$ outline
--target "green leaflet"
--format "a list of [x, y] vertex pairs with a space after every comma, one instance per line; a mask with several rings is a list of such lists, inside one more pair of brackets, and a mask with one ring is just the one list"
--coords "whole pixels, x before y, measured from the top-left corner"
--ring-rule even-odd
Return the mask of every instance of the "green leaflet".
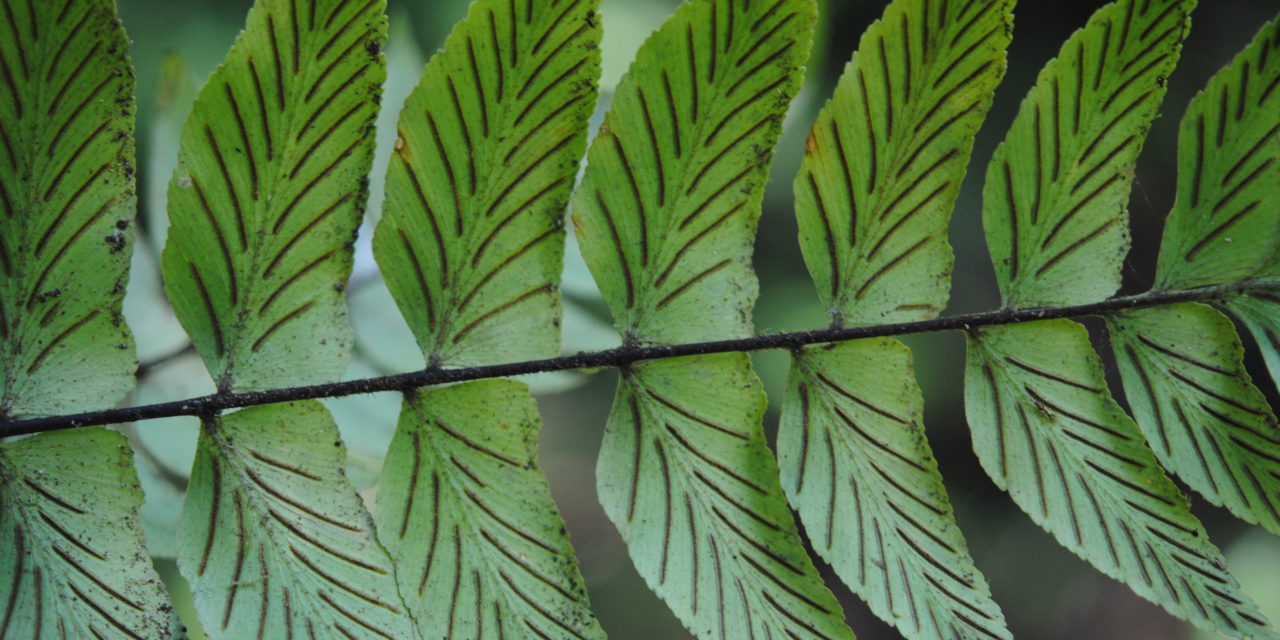
[[193, 589], [202, 625], [211, 638], [234, 640], [250, 638], [341, 637], [399, 640], [418, 638], [400, 598], [390, 558], [375, 538], [373, 523], [343, 472], [347, 456], [329, 412], [316, 401], [253, 407], [204, 422], [179, 531], [179, 565]]
[[802, 546], [778, 482], [778, 468], [766, 445], [761, 420], [765, 405], [764, 394], [745, 354], [733, 353], [641, 362], [624, 371], [605, 433], [597, 473], [600, 501], [627, 543], [637, 570], [687, 627], [700, 638], [852, 638], [836, 600], [822, 583]]
[[814, 548], [879, 617], [894, 624], [910, 638], [1011, 638], [1001, 613], [967, 551], [921, 425], [923, 398], [914, 377], [911, 350], [889, 337], [808, 347], [794, 354], [778, 437], [778, 456], [787, 495], [799, 513]]
[[1227, 306], [1253, 334], [1275, 383], [1280, 387], [1280, 276], [1277, 281], [1266, 289], [1257, 289], [1234, 296], [1227, 301]]
[[[0, 1], [0, 189], [0, 420], [108, 408], [132, 387], [135, 364], [133, 339], [120, 313], [132, 248], [131, 226], [135, 201], [133, 72], [127, 57], [128, 40], [109, 1], [19, 3]], [[39, 435], [0, 446], [0, 638], [91, 637], [118, 639], [171, 637], [177, 632], [162, 585], [148, 559], [138, 513], [143, 498], [126, 440], [117, 432], [95, 429]]]
[[388, 453], [378, 494], [378, 533], [397, 565], [401, 589], [425, 638], [604, 638], [604, 634], [589, 607], [586, 591], [562, 522], [541, 471], [536, 466], [536, 439], [541, 423], [526, 384], [508, 380], [490, 380], [419, 391], [407, 396], [397, 433]]
[[1017, 504], [1062, 544], [1146, 598], [1198, 626], [1243, 638], [1278, 638], [1225, 569], [1225, 563], [1175, 485], [1164, 474], [1135, 424], [1107, 392], [1101, 361], [1093, 351], [1085, 328], [1070, 320], [1050, 320], [981, 330], [968, 335], [965, 409], [982, 466], [998, 485], [1009, 492]]
[[1280, 219], [1275, 214], [1280, 205], [1280, 20], [1274, 20], [1263, 27], [1251, 43], [1194, 98], [1181, 124], [1179, 143], [1179, 175], [1177, 199], [1167, 221], [1158, 266], [1156, 290], [1238, 282], [1257, 275], [1275, 258], [1280, 241]]
[[[996, 0], [956, 5], [919, 0], [897, 0], [864, 35], [837, 88], [809, 134], [803, 165], [794, 185], [801, 249], [834, 325], [916, 320], [934, 317], [946, 306], [952, 262], [946, 228], [973, 142], [1003, 71], [1010, 34], [1012, 1]], [[876, 614], [913, 638], [1010, 638], [1003, 617], [966, 550], [918, 418], [924, 404], [914, 378], [909, 349], [893, 339], [878, 339], [808, 348], [794, 352], [778, 443], [784, 485], [817, 551]]]
[[133, 385], [134, 342], [120, 314], [132, 246], [131, 226], [135, 204], [133, 120], [133, 72], [127, 57], [128, 40], [108, 0], [55, 3], [4, 1], [0, 18], [0, 194], [0, 419], [109, 408]]
[[345, 369], [351, 340], [343, 292], [351, 261], [350, 245], [363, 208], [373, 140], [369, 134], [376, 114], [385, 65], [379, 52], [386, 31], [383, 0], [358, 3], [335, 0], [259, 0], [249, 14], [247, 27], [199, 95], [183, 130], [178, 166], [169, 190], [170, 230], [162, 261], [166, 290], [177, 314], [221, 390], [245, 390], [336, 380]]
[[983, 220], [999, 284], [1007, 307], [1030, 307], [1081, 304], [1105, 299], [1119, 288], [1121, 264], [1129, 246], [1127, 204], [1136, 159], [1164, 92], [1164, 82], [1175, 66], [1195, 0], [1120, 0], [1097, 11], [1084, 29], [1075, 33], [1041, 72], [1034, 88], [1027, 95], [1009, 132], [989, 164], [985, 182]]
[[137, 518], [143, 495], [132, 466], [132, 456], [126, 439], [117, 432], [95, 427], [87, 430], [47, 433], [0, 446], [0, 574], [0, 638], [46, 638], [50, 637], [136, 640], [171, 638], [178, 633], [165, 592], [144, 550], [145, 541]]
[[[373, 246], [387, 283], [430, 366], [482, 364], [522, 358], [552, 357], [559, 352], [560, 299], [557, 284], [563, 264], [563, 212], [583, 149], [599, 71], [597, 0], [527, 3], [477, 1], [428, 66], [402, 113], [386, 185], [387, 197]], [[398, 566], [400, 588], [422, 633], [428, 637], [604, 637], [589, 607], [586, 592], [564, 529], [535, 458], [538, 414], [525, 384], [494, 380], [420, 392], [408, 396], [383, 472], [379, 496], [379, 533]]]
[[950, 3], [927, 0], [898, 0], [865, 32], [832, 97], [820, 114], [807, 141], [805, 159], [794, 185], [801, 248], [822, 300], [837, 325], [908, 321], [936, 317], [946, 305], [953, 260], [947, 237], [947, 224], [964, 176], [975, 134], [983, 120], [1005, 68], [1005, 50], [1010, 40], [1013, 0]]
[[[691, 0], [642, 45], [591, 148], [583, 183], [574, 195], [574, 222], [585, 259], [627, 343], [674, 343], [751, 335], [750, 313], [758, 289], [749, 258], [768, 164], [788, 103], [800, 84], [799, 66], [808, 52], [816, 9], [812, 0], [780, 0], [771, 4], [713, 0]], [[763, 436], [764, 397], [746, 354], [736, 353], [636, 363], [623, 371], [597, 465], [598, 491], [606, 513], [622, 533], [638, 571], [692, 633], [703, 638], [757, 637], [852, 638], [837, 602], [820, 580], [799, 539], [778, 482], [778, 469]]]
[[816, 11], [813, 0], [781, 0], [773, 3], [724, 0], [690, 0], [644, 43], [615, 93], [614, 101], [588, 153], [588, 167], [573, 200], [574, 222], [583, 254], [627, 343], [676, 343], [750, 336], [751, 310], [758, 288], [749, 260], [768, 166], [788, 104], [801, 84], [801, 66], [808, 54]]
[[1128, 312], [1108, 318], [1113, 346], [1133, 413], [1161, 463], [1212, 502], [1226, 507], [1236, 515], [1280, 535], [1280, 427], [1263, 394], [1252, 384], [1243, 364], [1244, 352], [1231, 321], [1213, 308], [1193, 302]]
[[557, 284], [562, 269], [564, 209], [585, 144], [587, 120], [594, 106], [599, 68], [597, 0], [521, 3], [504, 0], [482, 0], [474, 4], [427, 67], [420, 84], [406, 103], [387, 179], [384, 213], [375, 237], [375, 253], [391, 290], [431, 365], [471, 365], [558, 355], [561, 305]]
[[1194, 100], [1181, 124], [1178, 198], [1171, 213], [1161, 249], [1157, 288], [1176, 288], [1229, 283], [1253, 277], [1266, 286], [1226, 297], [1223, 302], [1255, 336], [1274, 379], [1280, 384], [1280, 246], [1280, 228], [1275, 213], [1280, 204], [1280, 84], [1280, 20], [1274, 20], [1263, 27], [1252, 42], [1228, 66], [1214, 76]]

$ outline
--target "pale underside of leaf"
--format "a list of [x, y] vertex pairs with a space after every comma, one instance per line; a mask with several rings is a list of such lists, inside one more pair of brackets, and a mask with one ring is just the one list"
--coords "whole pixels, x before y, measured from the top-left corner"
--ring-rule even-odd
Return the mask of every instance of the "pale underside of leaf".
[[745, 353], [644, 362], [624, 373], [607, 427], [597, 468], [598, 491], [607, 515], [622, 533], [638, 571], [689, 630], [701, 638], [852, 638], [836, 600], [822, 583], [802, 545], [778, 481], [778, 468], [766, 445], [761, 422], [765, 399]]
[[143, 498], [133, 467], [129, 444], [119, 433], [100, 428], [79, 431], [49, 433], [0, 446], [0, 577], [0, 638], [94, 638], [116, 640], [151, 640], [173, 638], [177, 631], [163, 587], [148, 558], [137, 514]]
[[789, 102], [800, 86], [800, 66], [808, 55], [815, 10], [813, 0], [693, 0], [683, 5], [642, 47], [616, 91], [612, 107], [588, 153], [588, 166], [582, 184], [574, 194], [574, 223], [585, 258], [627, 342], [680, 343], [751, 335], [750, 313], [758, 288], [749, 261], [768, 165]]
[[969, 556], [920, 421], [924, 400], [914, 378], [910, 349], [894, 339], [882, 338], [810, 347], [794, 355], [778, 437], [778, 454], [783, 486], [801, 518], [813, 547], [880, 618], [896, 625], [908, 638], [1011, 639], [999, 607], [992, 601], [987, 584]]
[[1194, 98], [1181, 124], [1179, 147], [1179, 177], [1177, 199], [1168, 220], [1161, 249], [1156, 289], [1182, 288], [1239, 281], [1257, 275], [1271, 262], [1280, 244], [1280, 218], [1275, 214], [1280, 207], [1280, 174], [1280, 20], [1274, 20], [1263, 27], [1251, 43]]
[[119, 316], [131, 251], [134, 202], [133, 73], [127, 57], [128, 39], [115, 16], [113, 3], [106, 0], [55, 3], [0, 0], [0, 419], [111, 407], [132, 385], [133, 339]]
[[1120, 0], [1097, 11], [1084, 29], [1076, 32], [1040, 74], [1035, 86], [1026, 97], [1004, 142], [998, 147], [988, 167], [985, 182], [983, 220], [997, 276], [1007, 306], [1026, 307], [1080, 304], [1105, 299], [1119, 288], [1121, 264], [1129, 246], [1127, 204], [1136, 159], [1164, 94], [1164, 83], [1176, 64], [1194, 0]]
[[605, 636], [589, 607], [585, 586], [542, 471], [536, 467], [536, 439], [541, 423], [526, 384], [507, 380], [490, 380], [421, 391], [407, 397], [400, 423], [383, 471], [378, 497], [378, 534], [397, 566], [401, 590], [424, 637], [485, 639], [518, 638], [601, 639]]
[[1069, 320], [1050, 320], [985, 330], [969, 335], [966, 371], [966, 409], [976, 451], [985, 470], [1033, 520], [1055, 536], [1058, 542], [1148, 599], [1200, 627], [1243, 638], [1278, 638], [1226, 569], [1225, 564], [1183, 496], [1162, 471], [1135, 423], [1122, 411], [1107, 390], [1100, 359], [1092, 350], [1085, 328]]
[[375, 251], [389, 287], [413, 329], [429, 364], [473, 365], [558, 355], [561, 306], [557, 284], [562, 268], [564, 211], [585, 146], [587, 121], [593, 109], [600, 66], [598, 0], [562, 0], [518, 3], [507, 0], [477, 1], [427, 67], [420, 84], [407, 101], [398, 126], [399, 134], [388, 173], [384, 211], [375, 239]]
[[1223, 505], [1240, 518], [1280, 535], [1280, 426], [1262, 393], [1254, 386], [1242, 363], [1244, 352], [1231, 321], [1216, 310], [1197, 303], [1127, 312], [1108, 319], [1112, 342], [1132, 412], [1162, 464], [1215, 504]]
[[419, 637], [399, 595], [391, 559], [376, 539], [373, 523], [344, 473], [346, 453], [328, 410], [315, 401], [248, 408], [204, 423], [179, 530], [179, 566], [192, 587], [201, 623], [211, 638], [229, 640], [311, 638], [413, 639]]
[[1225, 301], [1226, 306], [1249, 330], [1253, 336], [1266, 363], [1276, 387], [1280, 387], [1280, 278], [1268, 285], [1233, 296]]
[[247, 27], [199, 95], [183, 130], [179, 162], [169, 189], [171, 230], [162, 260], [166, 290], [177, 314], [222, 390], [286, 386], [335, 379], [345, 370], [350, 339], [343, 292], [350, 269], [353, 234], [362, 213], [372, 154], [372, 128], [385, 69], [380, 50], [385, 38], [384, 0], [259, 0], [249, 14]]
[[830, 101], [824, 107], [810, 133], [803, 164], [794, 185], [802, 249], [822, 299], [837, 324], [910, 321], [935, 317], [946, 305], [953, 259], [946, 229], [964, 175], [975, 134], [984, 118], [1005, 68], [1005, 50], [1010, 40], [1012, 0], [955, 3], [938, 0], [898, 0], [865, 32]]

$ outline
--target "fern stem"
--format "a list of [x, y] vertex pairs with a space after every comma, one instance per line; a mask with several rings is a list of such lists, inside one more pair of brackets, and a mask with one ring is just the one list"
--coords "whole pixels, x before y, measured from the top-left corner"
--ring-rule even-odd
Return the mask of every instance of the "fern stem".
[[383, 392], [405, 392], [421, 387], [483, 379], [517, 376], [545, 372], [625, 367], [635, 362], [705, 354], [783, 349], [794, 350], [807, 345], [879, 337], [950, 331], [968, 331], [979, 328], [1051, 319], [1103, 316], [1121, 311], [1193, 301], [1212, 302], [1229, 294], [1262, 286], [1253, 280], [1178, 291], [1155, 291], [1076, 306], [1033, 309], [1007, 309], [903, 323], [849, 327], [839, 327], [761, 335], [739, 339], [670, 345], [633, 345], [554, 358], [453, 369], [430, 368], [417, 371], [336, 382], [259, 391], [218, 393], [182, 400], [89, 412], [0, 422], [0, 438], [89, 426], [143, 421], [168, 417], [210, 415], [223, 410], [294, 401]]

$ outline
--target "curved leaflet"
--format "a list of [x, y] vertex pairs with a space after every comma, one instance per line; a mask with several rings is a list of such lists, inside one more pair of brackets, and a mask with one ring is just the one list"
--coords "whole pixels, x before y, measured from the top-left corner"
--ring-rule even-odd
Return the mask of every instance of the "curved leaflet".
[[490, 380], [416, 392], [408, 397], [384, 467], [378, 495], [378, 532], [396, 564], [401, 590], [425, 638], [557, 638], [572, 639], [605, 637], [589, 607], [586, 590], [562, 521], [550, 495], [544, 474], [536, 466], [537, 433], [542, 425], [526, 384], [508, 380]]
[[836, 600], [822, 583], [801, 544], [778, 481], [778, 467], [766, 446], [761, 421], [766, 402], [746, 354], [734, 353], [639, 363], [623, 374], [606, 430], [597, 469], [598, 489], [604, 510], [621, 532], [640, 574], [694, 634], [702, 638], [852, 638]]
[[1243, 325], [1247, 327], [1254, 336], [1274, 381], [1280, 386], [1280, 261], [1276, 261], [1277, 267], [1271, 268], [1275, 273], [1267, 287], [1253, 290], [1231, 298], [1227, 304], [1228, 309], [1239, 318]]
[[558, 287], [563, 255], [563, 213], [585, 145], [587, 120], [594, 106], [600, 66], [598, 47], [601, 35], [596, 0], [559, 0], [534, 3], [484, 0], [475, 3], [428, 66], [402, 112], [386, 185], [387, 198], [374, 241], [375, 253], [390, 289], [413, 330], [430, 365], [464, 366], [558, 355], [561, 306]]
[[385, 68], [380, 51], [386, 32], [383, 0], [259, 0], [249, 14], [247, 25], [223, 63], [200, 92], [183, 130], [178, 167], [169, 188], [170, 232], [161, 262], [167, 294], [220, 390], [247, 390], [330, 381], [345, 371], [351, 338], [343, 292], [351, 263], [351, 243], [363, 209], [373, 144], [372, 129]]
[[[808, 52], [816, 7], [808, 0], [694, 0], [685, 4], [641, 47], [588, 154], [588, 169], [574, 197], [574, 222], [585, 259], [627, 343], [674, 343], [751, 335], [750, 312], [758, 290], [749, 260], [767, 166], [786, 107], [800, 84], [799, 66]], [[761, 385], [744, 353], [636, 363], [623, 371], [597, 465], [597, 487], [604, 510], [622, 534], [638, 571], [692, 633], [704, 638], [752, 637], [851, 638], [838, 604], [820, 580], [797, 535], [778, 482], [777, 467], [763, 439]]]
[[1108, 321], [1113, 347], [1133, 413], [1160, 461], [1211, 502], [1227, 507], [1234, 515], [1280, 535], [1280, 425], [1262, 393], [1252, 384], [1243, 364], [1244, 352], [1231, 321], [1213, 308], [1196, 303], [1132, 311], [1110, 317]]
[[204, 421], [179, 529], [179, 565], [192, 587], [203, 628], [213, 638], [270, 640], [280, 638], [357, 638], [397, 640], [418, 638], [401, 601], [390, 557], [376, 541], [373, 523], [344, 473], [347, 455], [328, 411], [315, 400], [250, 408]]
[[1165, 226], [1157, 272], [1156, 290], [1175, 289], [1234, 282], [1257, 276], [1275, 257], [1280, 241], [1280, 223], [1275, 215], [1280, 200], [1280, 108], [1280, 21], [1274, 20], [1263, 27], [1251, 42], [1229, 65], [1215, 75], [1191, 103], [1180, 125], [1177, 198]]
[[92, 638], [115, 640], [147, 640], [174, 637], [179, 631], [163, 588], [147, 556], [139, 518], [142, 495], [127, 440], [117, 432], [96, 428], [82, 431], [48, 433], [0, 446], [0, 558], [0, 638]]
[[[0, 0], [0, 155], [0, 420], [108, 408], [132, 387], [136, 363], [132, 336], [122, 317], [121, 307], [130, 259], [135, 196], [133, 71], [127, 57], [128, 40], [109, 1], [91, 0], [36, 3]], [[125, 438], [110, 430], [91, 430], [42, 434], [0, 446], [0, 638], [89, 637], [130, 640], [169, 637], [177, 632], [166, 594], [148, 558], [138, 513], [143, 498]]]
[[[946, 229], [974, 139], [1004, 70], [1013, 2], [991, 1], [962, 3], [898, 0], [868, 30], [808, 137], [803, 165], [794, 184], [801, 249], [835, 326], [933, 318], [946, 306], [952, 261]], [[877, 615], [913, 638], [1010, 638], [1001, 613], [968, 554], [919, 421], [923, 400], [914, 379], [910, 350], [894, 339], [874, 339], [795, 350], [777, 439], [783, 484], [816, 550]]]
[[1006, 307], [1058, 306], [1094, 302], [1112, 295], [1120, 285], [1120, 268], [1129, 246], [1127, 204], [1136, 159], [1164, 93], [1164, 82], [1176, 64], [1194, 0], [1120, 0], [1097, 11], [1083, 30], [1077, 31], [1062, 47], [1057, 58], [1047, 64], [1021, 106], [1009, 132], [988, 166], [984, 191], [983, 223]]
[[786, 494], [799, 513], [813, 547], [880, 618], [893, 623], [909, 638], [1006, 639], [1012, 638], [985, 581], [971, 560], [920, 422], [924, 400], [914, 378], [910, 349], [894, 339], [880, 338], [809, 347], [794, 354], [778, 436], [778, 455]]
[[1222, 302], [1253, 333], [1275, 381], [1280, 381], [1280, 276], [1280, 226], [1274, 213], [1280, 205], [1280, 190], [1275, 187], [1280, 177], [1280, 20], [1273, 20], [1262, 28], [1249, 46], [1211, 80], [1204, 91], [1194, 99], [1182, 123], [1179, 160], [1179, 191], [1161, 247], [1157, 288], [1171, 288], [1228, 283], [1249, 277], [1257, 282], [1255, 287], [1224, 298]]
[[1107, 390], [1100, 359], [1091, 349], [1085, 328], [1069, 320], [1049, 320], [982, 330], [968, 336], [965, 403], [975, 449], [985, 470], [1033, 520], [1055, 536], [1058, 542], [1151, 601], [1198, 626], [1242, 638], [1274, 638], [1278, 637], [1225, 569], [1225, 563], [1176, 486], [1164, 475], [1134, 422], [1120, 409]]
[[131, 226], [135, 210], [133, 72], [127, 57], [128, 40], [115, 15], [113, 3], [102, 0], [33, 3], [3, 0], [0, 9], [0, 158], [0, 419], [108, 408], [133, 386], [134, 341], [120, 314], [132, 246]]
[[[429, 367], [486, 364], [512, 357], [551, 357], [559, 352], [561, 302], [557, 285], [562, 267], [564, 210], [582, 152], [598, 79], [600, 29], [595, 0], [516, 3], [508, 0], [477, 1], [429, 64], [402, 112], [374, 249], [390, 290], [413, 331]], [[604, 634], [590, 610], [586, 591], [560, 518], [534, 457], [540, 421], [528, 388], [519, 382], [493, 380], [407, 394], [379, 489], [379, 536], [396, 562], [401, 591], [423, 636], [482, 638], [601, 638]]]
[[800, 86], [800, 66], [808, 54], [816, 10], [811, 0], [694, 0], [683, 5], [644, 45], [616, 91], [614, 101], [588, 153], [588, 168], [573, 198], [573, 219], [584, 257], [627, 343], [682, 343], [751, 335], [750, 313], [758, 288], [749, 261], [768, 165], [789, 102]]
[[836, 325], [919, 320], [937, 316], [946, 305], [953, 260], [946, 229], [967, 165], [975, 134], [983, 120], [1005, 68], [1005, 51], [1010, 39], [1013, 1], [999, 0], [959, 3], [936, 0], [898, 0], [865, 32], [834, 93], [811, 130], [802, 167], [794, 182], [801, 248], [822, 299]]

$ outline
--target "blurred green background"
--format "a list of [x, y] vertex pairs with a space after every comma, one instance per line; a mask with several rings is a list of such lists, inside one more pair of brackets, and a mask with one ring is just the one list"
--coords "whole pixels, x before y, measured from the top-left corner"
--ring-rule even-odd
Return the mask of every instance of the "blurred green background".
[[[962, 340], [950, 334], [910, 337], [927, 403], [926, 428], [977, 565], [984, 571], [1016, 637], [1025, 640], [1080, 638], [1139, 640], [1218, 638], [1196, 632], [1085, 565], [1032, 523], [984, 475], [971, 451], [962, 409]], [[206, 374], [165, 306], [155, 264], [164, 236], [164, 190], [175, 161], [177, 133], [193, 96], [240, 30], [251, 0], [118, 0], [138, 75], [140, 214], [143, 220], [127, 307], [144, 365], [132, 404], [174, 399], [212, 391]], [[624, 546], [594, 499], [595, 458], [616, 379], [612, 370], [590, 374], [560, 374], [531, 378], [545, 419], [540, 458], [579, 555], [594, 607], [610, 637], [621, 640], [690, 637], [633, 571]], [[884, 8], [885, 0], [826, 0], [804, 91], [792, 108], [767, 192], [755, 259], [762, 287], [755, 320], [761, 333], [815, 328], [827, 322], [798, 253], [790, 190], [807, 130], [863, 32]], [[1161, 225], [1175, 192], [1177, 122], [1195, 92], [1280, 10], [1279, 1], [1201, 0], [1179, 69], [1168, 81], [1169, 92], [1141, 156], [1130, 206], [1135, 249], [1126, 268], [1126, 292], [1140, 292], [1150, 285]], [[975, 146], [972, 165], [954, 215], [951, 238], [957, 256], [950, 315], [987, 310], [999, 304], [980, 224], [982, 170], [1040, 68], [1103, 1], [1023, 0], [1017, 8], [1008, 72]], [[371, 221], [381, 206], [380, 179], [388, 157], [396, 113], [427, 59], [466, 10], [466, 0], [390, 0], [391, 36], [386, 50], [389, 67], [369, 211]], [[195, 437], [193, 422], [175, 419], [148, 422], [129, 429], [138, 451], [138, 466], [149, 496], [143, 516], [159, 567], [177, 593], [185, 589], [172, 561], [173, 533]], [[421, 359], [373, 267], [365, 225], [350, 293], [358, 341], [351, 377], [421, 368]], [[1240, 580], [1272, 620], [1280, 619], [1280, 541], [1200, 501], [1195, 507]], [[397, 395], [331, 401], [351, 453], [350, 477], [370, 497], [399, 403]], [[676, 7], [676, 0], [602, 0], [604, 65], [600, 114], [639, 44]], [[618, 343], [588, 274], [571, 245], [566, 267], [565, 351], [595, 350]], [[860, 639], [899, 638], [823, 568]], [[754, 360], [771, 399], [780, 399], [787, 365], [786, 353], [761, 353]], [[1256, 361], [1250, 364], [1277, 407], [1276, 395]], [[771, 435], [777, 420], [776, 405], [765, 419]], [[190, 607], [178, 604], [190, 626]], [[1100, 345], [1106, 337], [1091, 326]]]

